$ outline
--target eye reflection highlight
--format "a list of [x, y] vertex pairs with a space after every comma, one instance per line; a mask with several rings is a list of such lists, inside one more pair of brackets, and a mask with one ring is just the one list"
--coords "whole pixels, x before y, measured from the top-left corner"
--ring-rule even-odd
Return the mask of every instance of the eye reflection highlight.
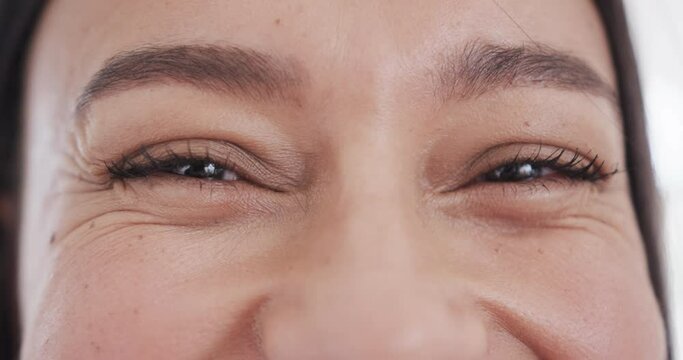
[[[240, 179], [236, 172], [222, 167], [212, 162], [204, 161], [192, 161], [185, 163], [181, 160], [176, 160], [177, 164], [168, 164], [173, 167], [170, 172], [177, 175], [203, 179], [227, 181], [236, 181]], [[164, 168], [157, 170], [163, 172]]]

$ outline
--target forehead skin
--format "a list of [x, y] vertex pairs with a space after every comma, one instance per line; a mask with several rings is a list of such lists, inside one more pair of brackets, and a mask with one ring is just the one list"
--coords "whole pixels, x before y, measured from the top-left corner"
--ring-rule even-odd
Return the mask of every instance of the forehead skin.
[[[355, 73], [353, 80], [361, 79], [374, 88], [396, 76], [394, 69], [403, 63], [418, 64], [434, 61], [436, 55], [474, 39], [490, 40], [495, 43], [516, 44], [533, 40], [576, 55], [587, 61], [605, 79], [613, 85], [614, 80], [603, 32], [596, 13], [589, 1], [570, 3], [560, 1], [540, 4], [533, 1], [499, 3], [510, 12], [518, 24], [524, 24], [521, 29], [491, 1], [428, 1], [417, 9], [411, 1], [361, 3], [357, 2], [262, 2], [187, 1], [183, 2], [126, 1], [104, 4], [97, 2], [57, 1], [50, 7], [46, 25], [55, 28], [66, 42], [49, 42], [53, 60], [68, 61], [70, 90], [74, 96], [105, 60], [120, 51], [151, 43], [185, 43], [236, 44], [286, 57], [291, 56], [303, 62], [316, 75], [346, 77]], [[75, 19], [74, 14], [84, 14]]]
[[[383, 1], [51, 0], [36, 35], [30, 56], [25, 107], [26, 156], [21, 243], [21, 303], [26, 338], [22, 352], [24, 358], [261, 358], [259, 345], [273, 359], [329, 357], [348, 358], [379, 358], [393, 352], [381, 352], [394, 322], [435, 324], [433, 328], [465, 333], [451, 344], [425, 358], [664, 358], [663, 326], [649, 283], [625, 176], [615, 177], [613, 188], [574, 218], [593, 224], [574, 231], [555, 228], [532, 234], [534, 240], [516, 247], [484, 229], [474, 233], [499, 245], [489, 248], [473, 242], [439, 248], [451, 234], [459, 240], [464, 230], [430, 215], [413, 216], [425, 204], [414, 199], [422, 183], [415, 176], [426, 168], [427, 177], [442, 178], [450, 163], [463, 163], [481, 147], [536, 134], [545, 144], [572, 138], [566, 146], [587, 146], [623, 165], [624, 154], [618, 116], [606, 99], [576, 93], [528, 89], [510, 90], [438, 106], [434, 103], [432, 72], [446, 56], [474, 41], [515, 46], [536, 42], [582, 59], [610, 86], [617, 84], [602, 24], [590, 0], [537, 0]], [[244, 236], [253, 244], [228, 252], [246, 260], [217, 258], [228, 251], [214, 231], [179, 231], [172, 223], [191, 213], [157, 215], [156, 227], [138, 225], [136, 216], [149, 215], [155, 211], [123, 213], [108, 192], [81, 184], [91, 178], [73, 174], [112, 153], [119, 142], [142, 143], [134, 134], [150, 134], [148, 140], [167, 140], [185, 135], [203, 138], [207, 129], [231, 136], [242, 131], [281, 149], [298, 148], [315, 159], [307, 169], [321, 180], [295, 220], [263, 226], [265, 230], [227, 229], [228, 238]], [[244, 47], [284, 59], [300, 72], [303, 85], [297, 106], [282, 109], [272, 105], [254, 110], [224, 109], [241, 103], [179, 86], [150, 86], [94, 101], [86, 119], [75, 116], [79, 97], [91, 78], [112, 56], [147, 45], [203, 44]], [[421, 295], [423, 283], [445, 284], [454, 295], [456, 325], [444, 323], [438, 313], [419, 310], [439, 296]], [[522, 112], [534, 114], [524, 126], [495, 120]], [[332, 349], [346, 338], [349, 344], [372, 342], [378, 349], [345, 347], [345, 354]], [[330, 331], [303, 331], [305, 321], [329, 324]], [[245, 116], [280, 117], [282, 122], [244, 122]], [[410, 263], [428, 275], [421, 281], [402, 265]], [[370, 327], [353, 323], [363, 315], [379, 319]], [[242, 118], [227, 125], [219, 122], [232, 110]], [[301, 350], [322, 344], [330, 345], [329, 353]], [[376, 240], [392, 236], [405, 247]], [[553, 233], [565, 242], [542, 242]], [[508, 257], [496, 263], [501, 246]], [[528, 265], [545, 255], [537, 269]], [[378, 286], [395, 296], [384, 298]], [[388, 226], [371, 229], [372, 222]], [[158, 126], [166, 115], [169, 125]], [[301, 294], [325, 294], [303, 298]], [[404, 309], [396, 313], [379, 310]]]

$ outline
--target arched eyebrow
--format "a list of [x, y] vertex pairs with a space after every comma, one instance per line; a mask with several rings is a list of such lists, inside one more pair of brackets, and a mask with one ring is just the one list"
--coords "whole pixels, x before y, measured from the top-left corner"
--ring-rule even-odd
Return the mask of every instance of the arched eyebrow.
[[257, 100], [291, 99], [302, 82], [302, 75], [293, 63], [254, 50], [231, 46], [225, 47], [210, 45], [182, 45], [178, 46], [148, 46], [120, 53], [109, 59], [105, 64], [91, 79], [78, 99], [76, 111], [80, 113], [87, 109], [93, 101], [101, 97], [144, 85], [173, 82], [190, 85], [215, 92], [224, 92]]
[[606, 98], [613, 104], [617, 103], [616, 91], [608, 84], [583, 59], [541, 44], [513, 46], [515, 45], [498, 45], [474, 40], [462, 48], [444, 57], [438, 71], [437, 92], [443, 95], [444, 100], [454, 97], [465, 99], [479, 96], [494, 90], [518, 87], [530, 87], [553, 88], [581, 92]]
[[[303, 83], [304, 74], [293, 63], [250, 49], [232, 46], [224, 47], [213, 45], [172, 45], [168, 46], [148, 46], [120, 53], [112, 57], [92, 78], [77, 101], [77, 115], [87, 109], [93, 101], [101, 97], [145, 85], [171, 82], [182, 83], [216, 92], [225, 92], [259, 101], [266, 101], [295, 99]], [[453, 97], [470, 98], [495, 90], [516, 87], [541, 87], [577, 91], [604, 97], [616, 104], [616, 93], [587, 63], [579, 58], [543, 45], [512, 46], [473, 41], [462, 48], [442, 58], [437, 70], [438, 77], [437, 92], [445, 100]]]

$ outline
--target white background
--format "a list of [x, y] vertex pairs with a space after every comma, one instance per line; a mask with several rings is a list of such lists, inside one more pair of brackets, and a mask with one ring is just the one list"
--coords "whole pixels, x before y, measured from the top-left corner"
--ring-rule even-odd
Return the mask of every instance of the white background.
[[640, 67], [641, 78], [649, 124], [648, 128], [659, 189], [664, 206], [664, 232], [668, 254], [668, 260], [670, 271], [670, 301], [672, 312], [673, 337], [676, 354], [683, 354], [683, 242], [683, 163], [683, 0], [625, 0], [633, 39]]

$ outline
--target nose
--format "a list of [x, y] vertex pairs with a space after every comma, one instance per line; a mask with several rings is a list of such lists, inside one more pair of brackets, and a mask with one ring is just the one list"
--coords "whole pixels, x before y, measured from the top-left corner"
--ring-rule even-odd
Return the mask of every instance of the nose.
[[469, 303], [447, 302], [442, 295], [419, 286], [414, 283], [388, 284], [382, 279], [360, 281], [351, 279], [331, 281], [326, 285], [315, 288], [299, 289], [277, 299], [265, 309], [262, 330], [263, 347], [267, 359], [279, 360], [330, 359], [482, 359], [486, 351], [486, 335], [482, 322], [467, 310]]
[[334, 221], [318, 221], [326, 226], [318, 231], [313, 241], [319, 245], [306, 250], [304, 263], [270, 298], [257, 319], [263, 350], [268, 360], [345, 359], [469, 359], [482, 359], [486, 354], [486, 332], [483, 320], [464, 286], [457, 280], [437, 276], [431, 266], [422, 264], [418, 243], [426, 241], [419, 232], [419, 222], [409, 217], [400, 205], [387, 198], [370, 201], [366, 198], [346, 206], [354, 211], [335, 216]]

